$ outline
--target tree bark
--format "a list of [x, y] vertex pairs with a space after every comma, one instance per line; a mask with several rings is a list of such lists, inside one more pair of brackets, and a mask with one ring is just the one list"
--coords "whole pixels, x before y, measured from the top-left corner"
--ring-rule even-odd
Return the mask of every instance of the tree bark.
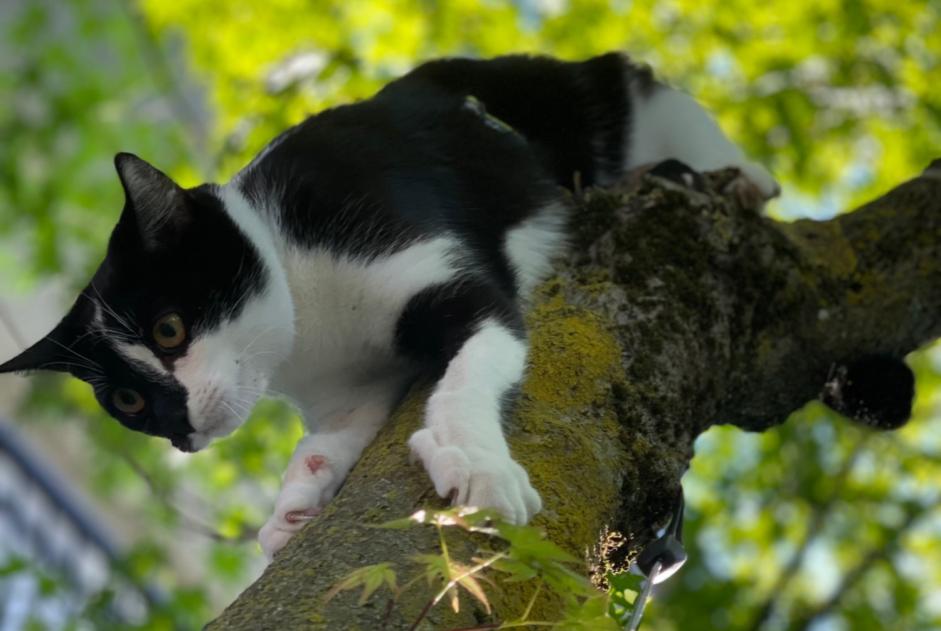
[[[723, 192], [736, 174], [730, 171], [707, 174], [705, 189], [696, 191], [650, 175], [606, 190], [590, 190], [575, 199], [577, 235], [569, 256], [559, 264], [557, 275], [538, 288], [528, 318], [532, 341], [531, 367], [508, 432], [514, 455], [528, 471], [546, 506], [535, 520], [553, 541], [585, 560], [587, 572], [626, 564], [664, 522], [693, 454], [693, 440], [713, 423], [731, 423], [752, 431], [772, 427], [819, 394], [833, 367], [876, 352], [900, 357], [941, 335], [941, 159], [922, 174], [854, 212], [826, 221], [776, 222], [742, 206]], [[426, 387], [416, 387], [356, 467], [337, 498], [281, 552], [261, 577], [208, 627], [218, 629], [408, 629], [432, 593], [412, 588], [387, 615], [383, 594], [358, 607], [355, 594], [346, 592], [324, 605], [324, 593], [356, 567], [390, 561], [407, 577], [410, 556], [437, 550], [435, 529], [382, 530], [368, 526], [405, 516], [424, 506], [442, 506], [420, 465], [409, 465], [406, 439], [419, 426]], [[457, 616], [442, 602], [417, 628], [450, 629], [519, 616], [532, 587], [514, 583], [494, 592], [492, 617], [467, 599]], [[532, 618], [553, 620], [561, 615], [558, 601], [548, 596], [538, 599]], [[454, 555], [468, 559], [476, 546], [471, 538], [455, 531], [449, 540]]]

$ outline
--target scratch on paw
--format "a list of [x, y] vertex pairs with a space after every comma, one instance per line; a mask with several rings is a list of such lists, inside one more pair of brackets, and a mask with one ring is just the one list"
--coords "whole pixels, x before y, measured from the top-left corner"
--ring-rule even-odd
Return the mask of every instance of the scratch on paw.
[[312, 474], [317, 473], [322, 468], [327, 465], [327, 457], [320, 455], [310, 455], [305, 458], [305, 463], [307, 467]]

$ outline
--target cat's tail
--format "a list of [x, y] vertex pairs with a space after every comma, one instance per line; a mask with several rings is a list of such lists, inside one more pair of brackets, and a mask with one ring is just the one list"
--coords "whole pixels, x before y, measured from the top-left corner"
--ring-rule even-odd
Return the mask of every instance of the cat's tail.
[[861, 424], [880, 430], [897, 429], [906, 423], [911, 415], [914, 399], [914, 373], [903, 360], [891, 355], [878, 354], [865, 356], [843, 365], [834, 366], [820, 396], [821, 401], [835, 411]]

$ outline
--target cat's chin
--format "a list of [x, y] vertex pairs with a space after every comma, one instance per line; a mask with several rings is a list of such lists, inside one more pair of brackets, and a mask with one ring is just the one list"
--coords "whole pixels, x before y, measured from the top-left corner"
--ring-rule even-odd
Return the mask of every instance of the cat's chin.
[[209, 405], [199, 405], [192, 413], [194, 431], [189, 434], [182, 440], [173, 443], [179, 450], [190, 453], [199, 451], [207, 447], [213, 440], [229, 436], [246, 421], [255, 405], [267, 388], [268, 378], [263, 372], [242, 366], [235, 374], [228, 387], [218, 384], [208, 386], [207, 390], [214, 394], [196, 399], [204, 401], [209, 398]]
[[194, 453], [200, 451], [209, 445], [214, 438], [200, 433], [194, 433], [189, 435], [184, 446], [174, 444], [181, 451], [188, 453]]
[[194, 453], [200, 451], [208, 446], [213, 440], [226, 437], [232, 433], [243, 423], [237, 419], [232, 422], [228, 423], [212, 428], [208, 431], [200, 431], [189, 434], [184, 445], [175, 445], [179, 450], [189, 453]]

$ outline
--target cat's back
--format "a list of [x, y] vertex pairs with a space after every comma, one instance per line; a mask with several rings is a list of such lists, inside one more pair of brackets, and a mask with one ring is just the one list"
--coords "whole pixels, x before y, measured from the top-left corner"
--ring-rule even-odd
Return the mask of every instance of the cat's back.
[[327, 247], [339, 253], [365, 256], [423, 238], [431, 238], [447, 232], [476, 242], [498, 239], [509, 229], [558, 196], [558, 189], [549, 179], [524, 138], [510, 130], [495, 128], [466, 99], [420, 83], [391, 91], [383, 91], [371, 99], [321, 112], [282, 134], [242, 175], [241, 190], [256, 204], [274, 212], [286, 237], [301, 248]]

